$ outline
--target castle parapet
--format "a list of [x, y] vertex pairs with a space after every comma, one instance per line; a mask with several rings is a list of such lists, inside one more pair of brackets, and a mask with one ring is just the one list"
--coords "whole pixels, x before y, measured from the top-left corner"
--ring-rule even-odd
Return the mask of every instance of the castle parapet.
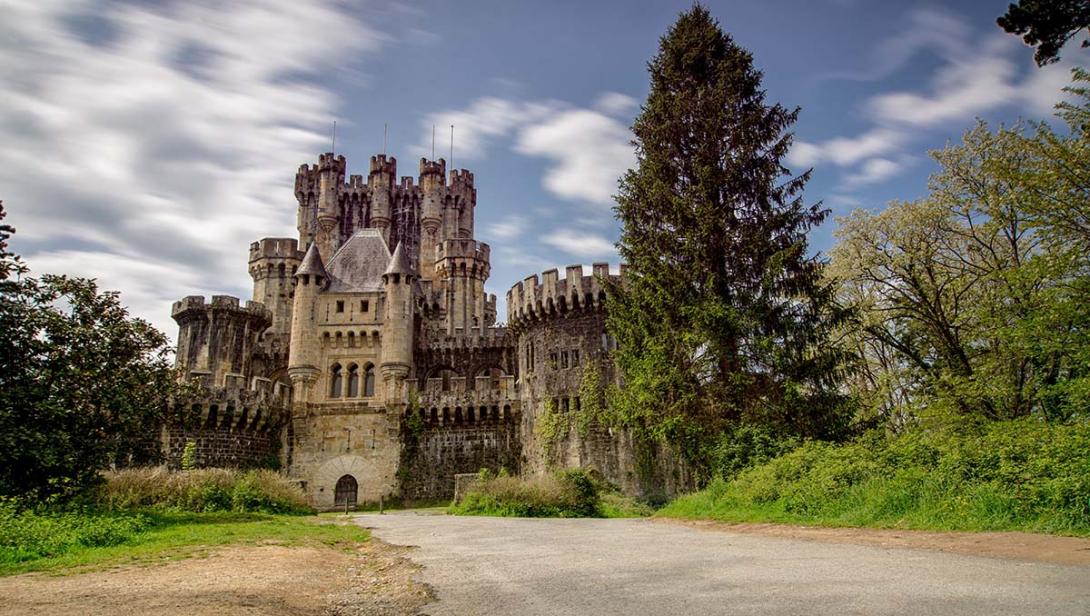
[[490, 261], [490, 246], [486, 243], [477, 241], [472, 239], [459, 238], [457, 239], [448, 239], [441, 242], [436, 245], [436, 260], [437, 262], [445, 258], [463, 258]]
[[606, 287], [604, 282], [608, 280], [619, 281], [621, 276], [610, 274], [608, 263], [594, 263], [591, 275], [584, 275], [583, 265], [571, 265], [565, 268], [565, 279], [560, 279], [556, 268], [543, 272], [540, 279], [537, 275], [531, 276], [513, 286], [507, 293], [508, 326], [518, 327], [528, 321], [572, 310], [602, 309], [606, 300]]

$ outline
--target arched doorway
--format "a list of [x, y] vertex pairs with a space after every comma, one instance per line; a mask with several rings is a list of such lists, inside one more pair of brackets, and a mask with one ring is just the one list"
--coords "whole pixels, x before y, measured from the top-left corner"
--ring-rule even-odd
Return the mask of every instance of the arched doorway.
[[355, 506], [357, 502], [358, 483], [352, 475], [343, 475], [337, 482], [335, 489], [335, 506]]

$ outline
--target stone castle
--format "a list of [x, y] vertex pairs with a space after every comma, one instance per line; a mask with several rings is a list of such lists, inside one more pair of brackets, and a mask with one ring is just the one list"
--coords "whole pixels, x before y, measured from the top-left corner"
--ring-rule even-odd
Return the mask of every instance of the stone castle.
[[[497, 325], [496, 298], [484, 290], [490, 271], [490, 247], [474, 238], [476, 191], [472, 172], [446, 169], [445, 160], [420, 159], [419, 177], [398, 177], [394, 157], [371, 156], [368, 176], [346, 175], [346, 159], [329, 153], [298, 169], [295, 182], [298, 238], [264, 238], [250, 245], [248, 266], [254, 285], [250, 302], [227, 296], [189, 296], [174, 304], [172, 315], [179, 326], [177, 361], [182, 377], [200, 384], [190, 423], [167, 426], [163, 438], [168, 464], [178, 466], [186, 450], [199, 466], [276, 466], [299, 482], [316, 508], [329, 508], [392, 497], [412, 502], [451, 498], [455, 475], [486, 468], [528, 475], [571, 466], [592, 467], [629, 493], [671, 492], [680, 480], [675, 466], [660, 464], [650, 472], [637, 472], [638, 450], [626, 433], [571, 419], [580, 412], [589, 369], [597, 391], [615, 378], [609, 356], [613, 342], [604, 328], [608, 264], [594, 264], [592, 273], [571, 265], [562, 280], [555, 269], [525, 279], [507, 292], [507, 326]], [[547, 436], [540, 425], [550, 413]]]

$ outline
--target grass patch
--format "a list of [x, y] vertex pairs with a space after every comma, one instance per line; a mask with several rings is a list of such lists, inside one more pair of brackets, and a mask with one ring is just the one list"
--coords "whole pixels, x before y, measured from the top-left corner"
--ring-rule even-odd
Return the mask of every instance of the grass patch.
[[320, 521], [316, 516], [298, 516], [229, 512], [198, 513], [158, 510], [135, 512], [84, 511], [48, 514], [26, 511], [0, 517], [0, 576], [35, 571], [58, 572], [75, 569], [80, 571], [129, 564], [152, 564], [205, 555], [213, 548], [230, 544], [295, 546], [300, 545], [325, 546], [349, 549], [368, 538], [367, 531], [357, 526]]
[[875, 433], [842, 445], [812, 442], [741, 473], [731, 481], [717, 480], [704, 490], [679, 498], [659, 511], [661, 516], [741, 522], [774, 522], [821, 525], [975, 531], [1010, 530], [1090, 536], [1090, 423], [1051, 425], [1031, 418], [971, 428], [919, 429], [894, 438]]

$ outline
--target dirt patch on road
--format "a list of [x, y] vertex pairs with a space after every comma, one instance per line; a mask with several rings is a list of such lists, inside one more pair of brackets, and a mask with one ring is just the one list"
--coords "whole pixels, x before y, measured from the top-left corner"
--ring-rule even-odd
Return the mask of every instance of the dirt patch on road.
[[406, 558], [406, 550], [373, 539], [352, 551], [318, 547], [240, 546], [221, 548], [207, 556], [146, 567], [129, 566], [105, 571], [58, 576], [34, 573], [0, 579], [0, 615], [76, 614], [94, 616], [132, 616], [139, 613], [183, 616], [240, 615], [358, 615], [377, 616], [412, 614], [434, 597], [430, 589], [411, 579], [418, 568]]
[[701, 529], [826, 542], [847, 543], [892, 548], [923, 549], [967, 555], [1056, 564], [1090, 566], [1090, 539], [1016, 532], [940, 532], [885, 529], [812, 527], [777, 524], [735, 523], [701, 520], [687, 520], [668, 518], [653, 518], [657, 522], [679, 524]]

